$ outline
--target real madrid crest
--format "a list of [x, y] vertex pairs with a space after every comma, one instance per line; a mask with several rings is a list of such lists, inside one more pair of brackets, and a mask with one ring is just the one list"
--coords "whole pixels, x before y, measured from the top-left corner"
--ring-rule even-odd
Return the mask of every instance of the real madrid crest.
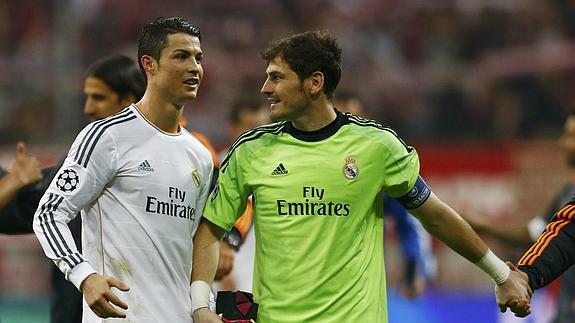
[[348, 179], [353, 180], [357, 178], [359, 174], [359, 169], [354, 158], [352, 156], [348, 156], [345, 160], [345, 164], [343, 168], [343, 172], [344, 176]]
[[201, 179], [197, 169], [194, 169], [192, 172], [192, 177], [194, 182], [197, 187], [200, 187], [201, 183]]

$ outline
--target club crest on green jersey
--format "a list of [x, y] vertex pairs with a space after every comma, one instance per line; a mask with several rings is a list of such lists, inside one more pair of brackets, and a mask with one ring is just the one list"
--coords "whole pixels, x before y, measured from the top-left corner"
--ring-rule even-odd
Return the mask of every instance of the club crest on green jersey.
[[343, 172], [344, 176], [348, 179], [353, 180], [357, 178], [359, 174], [359, 169], [354, 158], [352, 156], [348, 156], [345, 160], [345, 164], [343, 168]]
[[201, 179], [197, 169], [194, 169], [192, 172], [192, 177], [194, 182], [197, 187], [200, 187], [201, 183]]

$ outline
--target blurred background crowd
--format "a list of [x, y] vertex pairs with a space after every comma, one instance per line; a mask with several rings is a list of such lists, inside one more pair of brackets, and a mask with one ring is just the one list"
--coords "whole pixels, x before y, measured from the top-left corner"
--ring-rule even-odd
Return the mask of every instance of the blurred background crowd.
[[475, 138], [493, 140], [506, 138], [550, 136], [560, 130], [564, 115], [575, 105], [575, 62], [571, 54], [575, 46], [575, 3], [569, 0], [529, 1], [515, 0], [494, 1], [462, 0], [355, 0], [300, 0], [188, 1], [174, 0], [141, 2], [137, 0], [5, 0], [0, 3], [0, 61], [4, 69], [0, 79], [0, 138], [7, 143], [17, 138], [41, 141], [71, 137], [84, 122], [80, 110], [83, 98], [78, 90], [84, 68], [96, 59], [112, 52], [121, 52], [135, 58], [135, 40], [142, 24], [158, 16], [180, 15], [189, 18], [202, 28], [206, 77], [199, 100], [189, 112], [193, 113], [192, 123], [206, 133], [217, 146], [224, 137], [213, 124], [222, 122], [229, 102], [240, 91], [257, 92], [264, 78], [264, 63], [257, 55], [272, 39], [308, 29], [328, 29], [338, 36], [344, 49], [344, 72], [341, 87], [357, 91], [365, 102], [370, 116], [392, 126], [405, 138]]
[[[422, 155], [422, 171], [436, 192], [452, 205], [483, 214], [500, 223], [524, 220], [542, 210], [565, 178], [566, 168], [555, 144], [567, 115], [575, 109], [575, 0], [264, 0], [173, 0], [151, 1], [129, 0], [0, 0], [0, 138], [0, 165], [7, 166], [17, 140], [25, 140], [45, 163], [59, 159], [86, 121], [82, 114], [84, 98], [82, 94], [83, 74], [87, 66], [102, 56], [120, 52], [136, 59], [136, 38], [143, 24], [161, 16], [183, 16], [199, 26], [202, 32], [205, 76], [197, 99], [186, 108], [188, 127], [203, 133], [220, 149], [230, 143], [224, 128], [231, 103], [238, 95], [258, 93], [265, 78], [265, 63], [258, 55], [271, 40], [310, 29], [327, 29], [337, 36], [343, 49], [343, 74], [339, 89], [353, 91], [360, 96], [370, 117], [393, 128], [409, 143], [416, 144]], [[48, 265], [34, 239], [0, 237], [0, 310], [15, 307], [1, 306], [19, 296], [46, 298]], [[489, 293], [490, 287], [480, 272], [437, 245], [438, 263], [437, 287], [448, 289], [478, 288]], [[388, 261], [390, 281], [399, 276], [393, 261]], [[503, 256], [514, 257], [521, 251], [499, 248]], [[396, 256], [393, 250], [387, 256]]]

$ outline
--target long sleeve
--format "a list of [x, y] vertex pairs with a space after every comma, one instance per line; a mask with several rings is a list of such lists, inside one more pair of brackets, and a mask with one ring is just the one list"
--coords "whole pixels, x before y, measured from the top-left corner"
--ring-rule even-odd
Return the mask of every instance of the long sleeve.
[[40, 201], [34, 217], [33, 228], [47, 257], [53, 260], [69, 281], [79, 288], [82, 281], [89, 275], [95, 271], [78, 250], [67, 224], [88, 204], [95, 203], [105, 186], [115, 175], [117, 167], [117, 155], [115, 143], [111, 135], [105, 131], [107, 123], [103, 120], [92, 124], [85, 128], [78, 136], [72, 146], [62, 166], [57, 173]]
[[561, 275], [562, 273], [575, 263], [575, 225], [573, 218], [575, 215], [575, 200], [574, 198], [559, 211], [555, 215], [546, 227], [545, 231], [540, 235], [538, 239], [521, 258], [518, 265], [520, 269], [526, 272], [529, 277], [529, 283], [534, 290], [545, 286]]

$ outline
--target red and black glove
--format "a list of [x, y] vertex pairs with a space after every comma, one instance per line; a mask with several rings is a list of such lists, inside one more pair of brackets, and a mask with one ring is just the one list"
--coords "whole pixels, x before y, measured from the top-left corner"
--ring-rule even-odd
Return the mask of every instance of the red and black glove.
[[222, 314], [222, 321], [228, 323], [248, 323], [256, 321], [257, 317], [258, 304], [254, 302], [252, 293], [241, 291], [231, 292], [233, 291], [220, 291], [217, 293], [216, 304], [216, 314]]

